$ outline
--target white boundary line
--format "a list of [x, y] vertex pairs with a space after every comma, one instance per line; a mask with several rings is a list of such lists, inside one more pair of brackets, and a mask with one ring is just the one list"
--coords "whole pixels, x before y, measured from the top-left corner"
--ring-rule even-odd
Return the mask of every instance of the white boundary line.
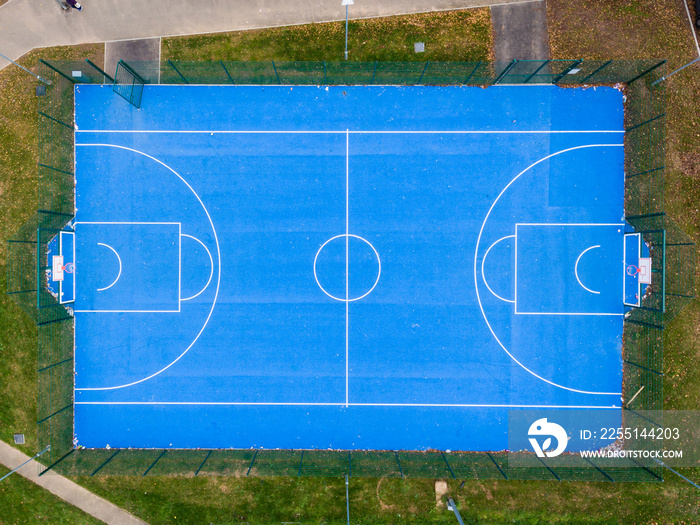
[[[75, 231], [71, 232], [73, 236], [73, 255], [72, 253], [73, 259], [74, 267], [75, 269], [76, 257], [76, 245], [77, 243], [75, 237]], [[73, 303], [74, 303], [76, 296], [76, 289], [77, 275], [78, 274], [74, 273], [73, 278]], [[74, 269], [74, 272], [78, 271]]]
[[[98, 225], [165, 225], [172, 226], [177, 225], [180, 233], [182, 224], [178, 222], [156, 222], [134, 221], [74, 221], [74, 230], [79, 224]], [[74, 309], [74, 313], [179, 313], [181, 309], [179, 297], [180, 293], [178, 288], [178, 310], [89, 310]], [[118, 279], [121, 274], [121, 260], [117, 252], [110, 246], [103, 244], [114, 251], [119, 260], [120, 268]], [[117, 282], [115, 281], [110, 287]]]
[[182, 226], [180, 222], [178, 232], [178, 311], [182, 310], [181, 309], [182, 295], [181, 291], [182, 291], [182, 236]]
[[[604, 147], [624, 147], [624, 144], [588, 144], [565, 149], [550, 154], [538, 160], [527, 167], [519, 173], [503, 188], [490, 207], [482, 223], [477, 239], [474, 256], [473, 271], [476, 295], [480, 310], [489, 330], [496, 341], [511, 359], [524, 370], [540, 380], [557, 388], [578, 393], [596, 395], [609, 395], [620, 396], [622, 392], [600, 392], [586, 391], [560, 385], [537, 374], [528, 368], [518, 360], [508, 350], [500, 340], [489, 322], [484, 310], [479, 293], [478, 280], [478, 268], [477, 264], [479, 252], [479, 247], [485, 226], [494, 208], [501, 197], [517, 179], [537, 165], [553, 157], [567, 152], [585, 148]], [[517, 224], [516, 226], [516, 249], [517, 247]]]
[[[516, 223], [516, 259], [517, 257], [517, 237], [518, 227], [523, 226], [533, 226], [537, 227], [544, 226], [562, 226], [591, 227], [600, 226], [624, 228], [625, 223]], [[526, 312], [518, 311], [518, 306], [516, 301], [515, 310], [515, 314], [522, 315], [554, 315], [577, 316], [623, 316], [624, 312], [620, 313], [592, 312]], [[577, 270], [578, 258], [575, 268], [576, 277], [580, 285], [587, 290], [593, 293], [600, 293], [587, 289], [578, 278]], [[516, 291], [516, 300], [517, 298], [517, 289]], [[517, 267], [516, 269], [516, 277], [517, 275]], [[517, 280], [516, 285], [517, 288]]]
[[[348, 407], [349, 397], [349, 240], [350, 236], [349, 231], [349, 130], [346, 130], [346, 196], [346, 226], [345, 239], [346, 243], [345, 264], [345, 340], [345, 403]], [[314, 274], [316, 277], [315, 267], [314, 263]]]
[[139, 402], [119, 401], [113, 402], [107, 401], [103, 402], [95, 401], [75, 401], [75, 405], [172, 405], [181, 405], [188, 406], [192, 405], [227, 406], [291, 406], [346, 407], [350, 406], [355, 407], [414, 407], [418, 408], [429, 407], [439, 408], [443, 407], [452, 408], [545, 408], [549, 409], [556, 408], [581, 409], [621, 409], [621, 406], [613, 405], [602, 406], [598, 405], [521, 405], [495, 404], [466, 404], [396, 403], [325, 403], [281, 402], [276, 403], [262, 402]]
[[698, 42], [694, 24], [689, 9], [687, 0], [682, 0], [685, 6], [685, 8], [690, 25], [691, 29], [691, 33], [693, 37], [696, 49], [699, 57], [700, 57], [700, 46]]
[[[77, 309], [73, 312], [80, 313], [110, 313], [114, 314], [127, 313], [179, 313], [181, 310], [81, 310]], [[88, 389], [82, 389], [85, 390], [90, 390]]]
[[581, 258], [584, 254], [590, 250], [602, 247], [599, 245], [594, 245], [584, 250], [578, 257], [576, 261], [574, 271], [575, 269], [575, 275], [579, 285], [587, 291], [594, 294], [600, 294], [600, 292], [592, 290], [585, 286], [581, 281], [578, 274], [578, 266]]
[[211, 267], [210, 275], [208, 280], [206, 284], [202, 290], [196, 294], [190, 297], [179, 299], [182, 301], [187, 301], [195, 298], [204, 292], [208, 287], [213, 277], [214, 267], [213, 257], [212, 257], [211, 253], [203, 242], [195, 237], [185, 234], [181, 234], [181, 237], [187, 237], [193, 239], [198, 242], [203, 246], [207, 253], [210, 259]]
[[[509, 300], [502, 297], [495, 293], [490, 287], [485, 277], [484, 267], [487, 256], [489, 252], [495, 245], [504, 240], [511, 238], [515, 238], [517, 243], [517, 237], [514, 235], [510, 235], [501, 238], [494, 242], [486, 251], [482, 259], [481, 269], [482, 279], [488, 290], [497, 298], [505, 302], [511, 303], [515, 303], [515, 300]], [[517, 267], [517, 261], [516, 264]]]
[[609, 226], [624, 227], [626, 223], [516, 223], [516, 228], [519, 226]]
[[119, 269], [118, 274], [114, 281], [106, 287], [102, 288], [97, 288], [97, 292], [106, 290], [110, 288], [116, 284], [120, 277], [122, 272], [122, 264], [121, 259], [117, 251], [112, 247], [104, 243], [96, 243], [100, 246], [103, 246], [109, 248], [115, 254], [118, 260], [119, 265]]
[[[58, 282], [58, 294], [59, 304], [65, 304], [62, 302], [63, 290], [63, 279]], [[58, 255], [62, 256], [63, 247], [62, 246], [62, 239], [61, 232], [59, 232], [58, 237]], [[53, 267], [52, 270], [52, 280], [54, 276], [53, 273]], [[73, 276], [73, 280], [75, 280], [75, 276]]]
[[637, 244], [639, 253], [638, 257], [641, 257], [641, 253], [642, 249], [641, 244], [641, 233], [627, 233], [624, 235], [623, 246], [623, 304], [626, 306], [630, 306], [639, 307], [641, 303], [641, 282], [637, 279], [637, 303], [630, 303], [626, 302], [626, 295], [625, 297], [626, 285], [627, 258], [626, 251], [626, 237], [637, 237]]
[[[81, 224], [104, 225], [113, 225], [111, 224], [120, 225], [179, 225], [182, 223], [176, 222], [154, 222], [132, 221], [75, 221], [74, 224], [76, 225]], [[84, 144], [79, 144], [80, 147]]]
[[168, 165], [152, 156], [141, 151], [123, 146], [111, 144], [94, 144], [77, 144], [77, 146], [86, 147], [111, 147], [125, 150], [142, 155], [160, 164], [179, 178], [195, 196], [202, 207], [206, 215], [212, 230], [217, 250], [218, 269], [217, 276], [217, 285], [215, 294], [210, 311], [202, 327], [190, 345], [176, 358], [166, 366], [154, 373], [142, 379], [121, 385], [109, 387], [95, 387], [75, 388], [75, 391], [90, 391], [113, 390], [132, 386], [148, 380], [158, 375], [169, 368], [181, 359], [194, 345], [204, 331], [213, 313], [218, 297], [221, 279], [221, 253], [217, 233], [212, 219], [206, 207], [201, 199], [188, 182], [184, 178]]
[[81, 129], [74, 132], [79, 133], [127, 133], [144, 134], [148, 133], [161, 134], [286, 134], [413, 134], [606, 134], [610, 133], [623, 134], [625, 130], [87, 130]]
[[[626, 239], [627, 233], [623, 237], [623, 269], [626, 273]], [[625, 297], [626, 289], [626, 280], [625, 273], [623, 273], [622, 299], [623, 305], [626, 305], [626, 295]]]
[[621, 313], [615, 313], [605, 312], [601, 313], [587, 312], [515, 312], [519, 315], [541, 315], [564, 316], [623, 316], [625, 312]]

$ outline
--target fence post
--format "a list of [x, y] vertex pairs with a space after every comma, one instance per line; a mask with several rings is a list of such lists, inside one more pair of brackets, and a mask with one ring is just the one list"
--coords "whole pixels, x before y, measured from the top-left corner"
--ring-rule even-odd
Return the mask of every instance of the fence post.
[[584, 83], [595, 75], [600, 71], [606, 67], [611, 63], [612, 63], [612, 60], [608, 60], [608, 61], [594, 71], [592, 73], [581, 80], [581, 83]]
[[400, 474], [402, 478], [404, 477], [399, 457], [397, 451], [394, 451], [395, 455]]
[[183, 80], [185, 84], [189, 84], [189, 82], [184, 76], [175, 66], [171, 60], [167, 60], [168, 63], [173, 69], [181, 78]]
[[429, 65], [430, 61], [426, 61], [425, 67], [424, 68], [421, 74], [417, 83], [418, 84], [420, 84], [427, 69]]
[[504, 478], [505, 479], [507, 480], [508, 478], [504, 471], [503, 470], [498, 464], [490, 453], [486, 452], [487, 455], [492, 461]]
[[518, 62], [518, 60], [514, 59], [498, 76], [494, 81], [493, 84], [498, 84], [510, 71]]
[[76, 449], [73, 448], [67, 453], [60, 458], [58, 460], [51, 464], [39, 473], [39, 477], [43, 475], [50, 470], [51, 470], [69, 456], [74, 453]]
[[221, 59], [220, 62], [220, 63], [226, 74], [229, 80], [232, 84], [235, 84], [224, 63]]
[[114, 78], [113, 78], [91, 61], [89, 59], [85, 59], [88, 64], [95, 69], [105, 77], [109, 79], [112, 83], [114, 82]]
[[46, 61], [42, 59], [39, 61], [69, 81], [74, 84], [78, 82], [72, 78], [68, 76], [52, 65]]
[[274, 60], [271, 61], [273, 68], [274, 72], [276, 76], [278, 83], [279, 84], [281, 85], [282, 83], [278, 74], [275, 64]]
[[593, 463], [591, 462], [589, 458], [582, 456], [580, 457], [582, 457], [591, 465], [602, 474], [611, 482], [615, 482], [615, 480]]
[[476, 66], [471, 72], [462, 84], [467, 84], [472, 77], [482, 64], [482, 61], [479, 61]]
[[256, 450], [252, 459], [246, 475], [247, 476], [249, 475], [255, 461], [256, 457], [258, 453], [258, 450]]
[[121, 450], [122, 449], [118, 449], [116, 452], [105, 461], [95, 470], [94, 470], [90, 476], [94, 476], [94, 475], [111, 461]]
[[570, 72], [575, 68], [582, 63], [582, 60], [579, 60], [575, 61], [566, 68], [565, 69], [557, 78], [552, 81], [552, 84], [556, 84]]
[[204, 465], [211, 455], [213, 451], [214, 450], [209, 450], [208, 454], [206, 456], [196, 471], [194, 475], [196, 477]]
[[647, 74], [659, 67], [667, 62], [666, 60], [663, 60], [658, 63], [652, 67], [643, 72], [625, 83], [630, 84], [639, 79], [643, 77]]
[[145, 477], [148, 473], [156, 464], [165, 454], [167, 451], [167, 449], [164, 449], [154, 462], [149, 466], [145, 472], [144, 471], [143, 477]]
[[441, 452], [443, 458], [447, 466], [449, 471], [453, 478], [454, 479], [456, 479], [456, 477], [448, 461], [444, 452]]
[[524, 82], [524, 83], [528, 83], [538, 72], [548, 64], [550, 63], [550, 60], [546, 60], [543, 64], [532, 73]]

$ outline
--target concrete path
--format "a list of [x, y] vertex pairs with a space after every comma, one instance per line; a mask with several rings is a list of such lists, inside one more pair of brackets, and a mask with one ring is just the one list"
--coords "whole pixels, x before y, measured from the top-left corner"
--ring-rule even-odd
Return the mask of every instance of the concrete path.
[[123, 60], [128, 63], [132, 61], [160, 61], [161, 42], [160, 38], [148, 38], [146, 39], [126, 40], [114, 41], [108, 42], [105, 47], [105, 54], [104, 69], [109, 75], [114, 75], [119, 60]]
[[[38, 474], [43, 467], [37, 461], [32, 461], [11, 475], [20, 475], [94, 517], [108, 524], [121, 525], [147, 525], [146, 523], [111, 503], [99, 497], [64, 477], [52, 472], [45, 473], [41, 478]], [[0, 441], [0, 464], [12, 470], [30, 458], [6, 443]]]
[[514, 59], [533, 60], [549, 59], [549, 47], [546, 14], [546, 0], [534, 0], [524, 3], [491, 6], [492, 21], [494, 30], [494, 44], [495, 60], [500, 61], [509, 61]]
[[[10, 0], [0, 8], [0, 52], [14, 61], [34, 48], [64, 45], [239, 30], [337, 20], [345, 19], [345, 11], [339, 0], [82, 0], [83, 11], [62, 10], [57, 0]], [[523, 0], [356, 0], [349, 10], [351, 18], [366, 18], [402, 14], [456, 9], [519, 2]], [[0, 69], [9, 63], [0, 57]]]

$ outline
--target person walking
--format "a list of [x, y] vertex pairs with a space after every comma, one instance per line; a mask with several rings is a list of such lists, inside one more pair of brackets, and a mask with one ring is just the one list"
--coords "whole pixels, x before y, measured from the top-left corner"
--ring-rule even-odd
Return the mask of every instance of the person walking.
[[78, 10], [78, 11], [82, 11], [82, 7], [80, 3], [79, 3], [75, 0], [65, 0], [65, 3], [72, 8]]

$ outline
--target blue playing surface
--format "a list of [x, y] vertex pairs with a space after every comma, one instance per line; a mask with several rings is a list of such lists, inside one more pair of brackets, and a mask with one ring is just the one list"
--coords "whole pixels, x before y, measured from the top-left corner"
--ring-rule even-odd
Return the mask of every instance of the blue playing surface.
[[415, 449], [498, 450], [506, 448], [508, 409], [532, 407], [620, 407], [624, 269], [623, 172], [623, 97], [616, 88], [564, 89], [553, 86], [453, 87], [145, 86], [141, 110], [131, 106], [105, 85], [76, 86], [76, 164], [75, 433], [80, 445], [92, 447]]

